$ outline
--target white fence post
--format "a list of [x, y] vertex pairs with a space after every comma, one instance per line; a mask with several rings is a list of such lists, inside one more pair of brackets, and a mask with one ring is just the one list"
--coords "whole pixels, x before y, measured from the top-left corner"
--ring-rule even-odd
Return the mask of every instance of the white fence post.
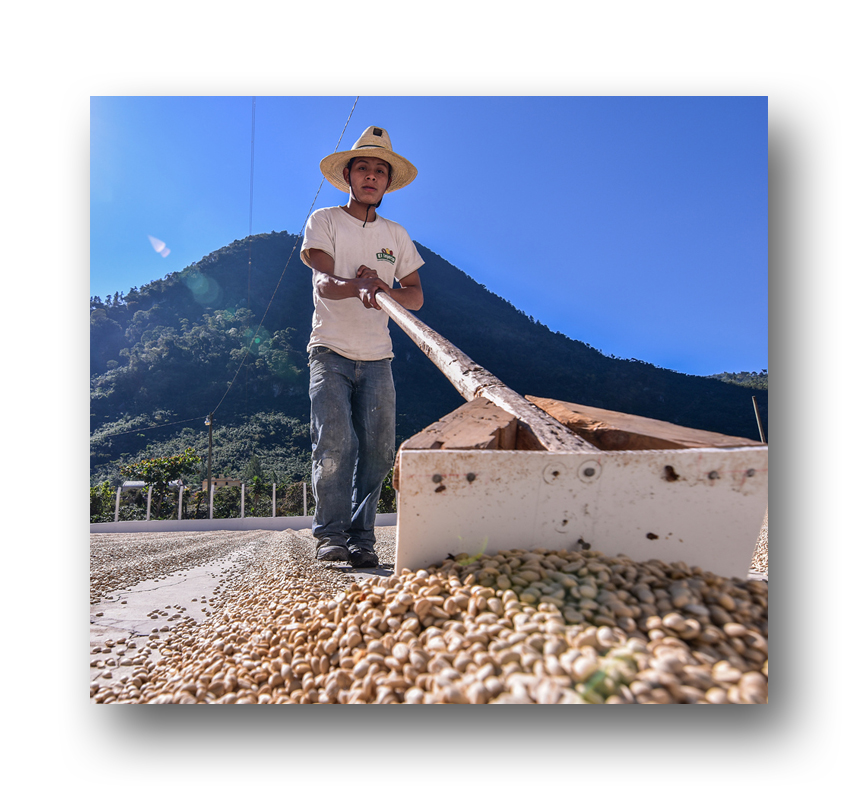
[[303, 511], [305, 518], [307, 515], [307, 489], [306, 482], [302, 482], [303, 500]]
[[115, 517], [114, 522], [119, 522], [119, 517], [120, 499], [122, 488], [121, 483], [117, 490], [116, 500], [115, 507]]
[[148, 521], [150, 520], [151, 502], [152, 490], [152, 486], [149, 486], [147, 494], [147, 503], [146, 520]]
[[272, 517], [276, 517], [276, 483], [272, 483]]
[[179, 488], [178, 513], [178, 520], [182, 520], [183, 497], [184, 485], [180, 485]]

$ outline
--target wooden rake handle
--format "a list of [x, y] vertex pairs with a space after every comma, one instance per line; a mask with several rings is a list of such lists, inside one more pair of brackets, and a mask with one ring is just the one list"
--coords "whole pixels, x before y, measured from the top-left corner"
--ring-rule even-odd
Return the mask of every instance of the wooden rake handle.
[[464, 398], [469, 401], [477, 397], [483, 397], [516, 417], [521, 425], [532, 434], [541, 449], [556, 452], [596, 452], [600, 451], [545, 412], [508, 387], [499, 379], [474, 361], [450, 342], [417, 318], [384, 292], [379, 292], [374, 296], [379, 305], [400, 327], [444, 374]]

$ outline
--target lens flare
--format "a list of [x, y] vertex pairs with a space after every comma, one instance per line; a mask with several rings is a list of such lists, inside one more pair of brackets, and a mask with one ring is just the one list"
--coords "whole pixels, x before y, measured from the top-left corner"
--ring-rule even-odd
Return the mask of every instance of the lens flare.
[[222, 298], [222, 291], [218, 283], [214, 279], [210, 278], [199, 272], [193, 271], [182, 277], [182, 280], [192, 293], [196, 301], [203, 305], [209, 306], [219, 302]]
[[272, 335], [264, 328], [260, 328], [257, 332], [248, 327], [243, 333], [244, 344], [252, 354], [257, 355], [260, 349], [260, 345], [264, 342], [269, 343]]
[[153, 249], [163, 257], [167, 257], [170, 253], [170, 249], [166, 247], [166, 244], [162, 241], [148, 234], [148, 237], [153, 248]]

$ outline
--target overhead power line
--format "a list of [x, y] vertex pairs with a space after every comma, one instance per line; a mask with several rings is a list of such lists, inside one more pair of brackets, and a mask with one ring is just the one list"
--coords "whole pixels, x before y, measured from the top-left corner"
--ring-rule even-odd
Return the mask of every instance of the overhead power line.
[[[229, 393], [250, 352], [250, 343], [255, 341], [262, 327], [268, 313], [297, 246], [303, 235], [303, 231], [312, 212], [324, 182], [324, 177], [318, 188], [298, 234], [276, 285], [263, 315], [253, 336], [245, 347], [245, 352], [232, 380], [228, 382], [226, 391], [211, 413], [212, 417], [216, 413]], [[337, 151], [347, 128], [359, 98], [357, 96], [334, 150]]]

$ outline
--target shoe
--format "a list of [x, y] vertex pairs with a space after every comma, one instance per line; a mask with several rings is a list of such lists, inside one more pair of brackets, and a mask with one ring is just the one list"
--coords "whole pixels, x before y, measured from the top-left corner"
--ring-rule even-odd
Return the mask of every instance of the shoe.
[[327, 561], [350, 561], [350, 554], [346, 547], [335, 545], [324, 545], [317, 548], [316, 555], [316, 560]]
[[371, 568], [376, 568], [379, 564], [379, 559], [375, 552], [355, 547], [350, 549], [348, 553], [348, 559], [352, 567]]

